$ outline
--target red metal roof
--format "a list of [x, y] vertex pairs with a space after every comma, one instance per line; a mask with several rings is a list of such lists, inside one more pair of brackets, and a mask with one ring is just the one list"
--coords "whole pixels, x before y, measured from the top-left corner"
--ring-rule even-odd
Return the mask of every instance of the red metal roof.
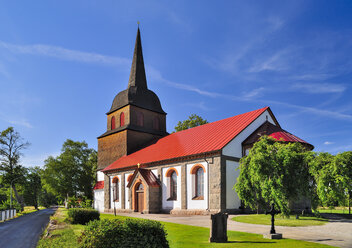
[[309, 144], [307, 142], [301, 139], [296, 136], [285, 131], [280, 131], [282, 132], [275, 132], [269, 135], [270, 136], [279, 141], [292, 142], [296, 142], [305, 143]]
[[267, 135], [279, 141], [288, 142], [298, 142], [303, 144], [313, 150], [314, 146], [294, 135], [284, 130], [280, 127], [273, 124], [268, 121], [266, 121], [256, 130], [244, 141], [243, 142], [244, 145], [251, 145], [258, 141], [261, 136], [266, 135]]
[[221, 149], [233, 139], [251, 123], [265, 111], [270, 108], [266, 107], [225, 119], [178, 132], [171, 134], [160, 139], [155, 143], [147, 147], [129, 155], [121, 157], [103, 170], [104, 171], [108, 171], [133, 166], [139, 164], [143, 165], [148, 163], [193, 155], [205, 153], [206, 152], [217, 151]]
[[93, 189], [93, 190], [102, 189], [104, 188], [104, 181], [97, 181]]
[[159, 181], [158, 180], [154, 173], [150, 170], [139, 168], [137, 168], [133, 174], [133, 175], [130, 180], [127, 186], [128, 187], [130, 187], [134, 179], [138, 173], [139, 172], [140, 174], [144, 179], [149, 186], [154, 187], [160, 187]]

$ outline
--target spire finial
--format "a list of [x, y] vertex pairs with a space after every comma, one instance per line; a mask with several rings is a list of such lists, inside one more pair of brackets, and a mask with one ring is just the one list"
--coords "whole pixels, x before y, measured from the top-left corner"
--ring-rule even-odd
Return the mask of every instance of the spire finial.
[[141, 22], [137, 21], [138, 29], [140, 24], [140, 23]]

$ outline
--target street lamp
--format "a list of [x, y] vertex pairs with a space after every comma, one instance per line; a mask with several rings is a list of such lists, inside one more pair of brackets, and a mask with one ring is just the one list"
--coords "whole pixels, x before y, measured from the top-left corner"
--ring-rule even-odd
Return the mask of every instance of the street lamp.
[[22, 176], [20, 177], [18, 177], [14, 179], [11, 181], [10, 192], [10, 209], [12, 209], [12, 185], [14, 181], [20, 178], [22, 178]]

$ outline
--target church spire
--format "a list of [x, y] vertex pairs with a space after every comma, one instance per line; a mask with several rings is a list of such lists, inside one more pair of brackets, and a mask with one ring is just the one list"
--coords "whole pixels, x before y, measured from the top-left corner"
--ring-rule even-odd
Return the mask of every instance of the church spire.
[[134, 51], [133, 58], [130, 75], [128, 84], [128, 88], [134, 86], [140, 89], [147, 89], [147, 84], [145, 72], [143, 56], [142, 49], [139, 25], [138, 27], [137, 34]]

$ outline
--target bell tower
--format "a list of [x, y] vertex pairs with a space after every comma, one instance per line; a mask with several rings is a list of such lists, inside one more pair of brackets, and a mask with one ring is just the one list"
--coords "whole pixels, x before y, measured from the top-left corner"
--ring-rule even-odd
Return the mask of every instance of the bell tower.
[[168, 134], [166, 131], [166, 115], [161, 106], [158, 96], [152, 91], [148, 89], [145, 71], [142, 49], [140, 31], [138, 27], [130, 75], [127, 89], [122, 91], [115, 96], [110, 110], [106, 113], [107, 117], [107, 131], [98, 138], [98, 170], [102, 170], [109, 165], [122, 156], [130, 154], [142, 148], [151, 142]]

